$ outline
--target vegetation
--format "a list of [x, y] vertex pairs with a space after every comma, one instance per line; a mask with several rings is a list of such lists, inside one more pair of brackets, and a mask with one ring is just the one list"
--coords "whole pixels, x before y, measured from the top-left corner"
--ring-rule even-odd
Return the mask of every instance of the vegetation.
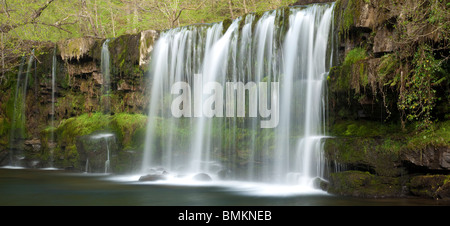
[[0, 9], [1, 67], [0, 83], [4, 80], [6, 72], [10, 71], [18, 65], [17, 57], [33, 48], [39, 48], [36, 41], [43, 42], [47, 41], [55, 42], [63, 39], [85, 37], [108, 38], [116, 37], [126, 34], [131, 34], [150, 29], [155, 30], [161, 30], [190, 24], [218, 22], [230, 18], [235, 18], [250, 12], [265, 11], [287, 5], [296, 1], [294, 0], [276, 0], [272, 1], [254, 0], [204, 0], [200, 1], [194, 0], [147, 0], [143, 1], [133, 0], [81, 0], [77, 1], [63, 0], [50, 0], [20, 1], [2, 0]]
[[[355, 99], [363, 99], [369, 95], [376, 101], [382, 101], [388, 116], [393, 112], [398, 112], [402, 128], [405, 129], [411, 123], [417, 125], [417, 129], [433, 129], [432, 124], [439, 120], [447, 120], [448, 104], [450, 97], [449, 89], [450, 81], [449, 55], [450, 45], [450, 5], [444, 0], [431, 1], [427, 0], [413, 1], [380, 0], [376, 1], [351, 0], [338, 0], [335, 8], [340, 9], [335, 15], [338, 33], [341, 40], [355, 40], [355, 45], [346, 55], [341, 66], [333, 68], [331, 75], [335, 77], [334, 91], [353, 90]], [[388, 30], [389, 36], [384, 37], [383, 41], [392, 43], [392, 49], [377, 57], [373, 52], [373, 39], [379, 30]], [[368, 5], [375, 15], [373, 24], [363, 28], [359, 19], [364, 10], [364, 5]], [[371, 32], [370, 37], [366, 39], [361, 38], [364, 32]], [[381, 59], [379, 61], [371, 60], [377, 58]]]

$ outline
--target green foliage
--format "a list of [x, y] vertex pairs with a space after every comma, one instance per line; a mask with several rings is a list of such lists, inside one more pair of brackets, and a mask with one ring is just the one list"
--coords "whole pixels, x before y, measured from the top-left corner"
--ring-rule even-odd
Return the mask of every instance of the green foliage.
[[[413, 123], [419, 129], [430, 129], [433, 122], [443, 117], [448, 111], [448, 103], [450, 96], [448, 91], [450, 70], [448, 66], [450, 43], [450, 12], [448, 4], [443, 0], [433, 1], [424, 0], [414, 1], [379, 1], [377, 6], [371, 1], [353, 0], [337, 0], [335, 8], [335, 21], [340, 38], [350, 38], [350, 32], [357, 36], [359, 31], [355, 27], [355, 22], [359, 15], [362, 4], [371, 2], [369, 7], [383, 11], [387, 9], [388, 13], [378, 15], [376, 24], [385, 26], [389, 30], [394, 29], [391, 36], [393, 47], [393, 52], [382, 56], [377, 68], [367, 68], [377, 61], [364, 62], [364, 52], [360, 49], [353, 49], [347, 55], [342, 65], [334, 67], [330, 72], [331, 89], [342, 93], [348, 90], [354, 91], [354, 99], [359, 99], [360, 88], [369, 87], [372, 91], [372, 96], [376, 98], [381, 97], [389, 117], [394, 112], [399, 112], [403, 129], [409, 123]], [[372, 73], [368, 76], [367, 70]]]
[[338, 9], [337, 13], [334, 14], [335, 18], [336, 23], [337, 21], [338, 27], [338, 32], [340, 37], [344, 37], [344, 38], [348, 36], [351, 28], [355, 25], [355, 20], [359, 18], [360, 12], [360, 6], [362, 2], [362, 0], [337, 0], [335, 4], [335, 9]]
[[378, 67], [378, 72], [379, 80], [382, 81], [383, 85], [385, 85], [394, 86], [400, 82], [400, 75], [398, 75], [397, 71], [399, 68], [400, 63], [395, 55], [396, 54], [387, 54], [381, 57], [381, 61]]
[[36, 0], [32, 1], [5, 1], [2, 5], [2, 13], [0, 13], [1, 49], [2, 64], [0, 68], [1, 75], [0, 84], [3, 80], [4, 72], [12, 71], [20, 64], [18, 59], [24, 52], [28, 52], [34, 48], [38, 52], [37, 48], [44, 42], [56, 42], [60, 40], [84, 37], [107, 38], [118, 37], [127, 34], [134, 34], [144, 30], [163, 30], [179, 26], [184, 26], [189, 24], [218, 22], [228, 19], [233, 19], [251, 12], [271, 10], [295, 2], [295, 0], [282, 0], [274, 2], [269, 2], [262, 0], [248, 1], [248, 2], [221, 0], [204, 0], [200, 2], [196, 0], [159, 0], [137, 1], [103, 0], [84, 0], [80, 1], [60, 0]]
[[444, 122], [438, 122], [431, 125], [429, 129], [413, 133], [411, 133], [407, 136], [407, 144], [405, 148], [411, 150], [422, 150], [428, 147], [446, 147], [450, 146], [450, 121], [446, 121]]
[[345, 65], [351, 65], [356, 63], [366, 58], [367, 56], [366, 50], [360, 47], [357, 47], [348, 52], [343, 63]]
[[357, 47], [348, 52], [342, 65], [333, 67], [330, 71], [330, 77], [335, 81], [334, 84], [333, 90], [342, 92], [347, 90], [354, 89], [358, 93], [360, 92], [360, 88], [367, 86], [369, 82], [365, 68], [365, 60], [368, 56], [366, 50], [361, 47]]
[[442, 76], [443, 72], [440, 66], [440, 61], [435, 59], [431, 48], [426, 44], [420, 45], [415, 54], [412, 63], [414, 68], [406, 79], [405, 87], [404, 91], [400, 93], [399, 108], [406, 113], [406, 119], [410, 121], [416, 120], [420, 120], [420, 125], [418, 126], [428, 128], [432, 122], [432, 112], [437, 100], [435, 87], [440, 85], [446, 78]]

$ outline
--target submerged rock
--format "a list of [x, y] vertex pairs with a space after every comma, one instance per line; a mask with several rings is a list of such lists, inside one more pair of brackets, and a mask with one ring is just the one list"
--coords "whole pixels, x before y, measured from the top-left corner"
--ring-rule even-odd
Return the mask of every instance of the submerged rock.
[[139, 181], [152, 181], [165, 180], [166, 178], [166, 176], [161, 174], [149, 174], [147, 175], [141, 176], [139, 179]]
[[204, 173], [200, 173], [196, 175], [192, 178], [199, 181], [211, 181], [212, 179], [208, 174]]
[[222, 169], [224, 170], [220, 170], [218, 173], [219, 180], [220, 179], [222, 180], [231, 179], [231, 170], [227, 169]]
[[324, 191], [327, 191], [328, 189], [329, 182], [321, 178], [318, 177], [314, 179], [313, 183], [313, 187], [317, 189], [320, 189]]

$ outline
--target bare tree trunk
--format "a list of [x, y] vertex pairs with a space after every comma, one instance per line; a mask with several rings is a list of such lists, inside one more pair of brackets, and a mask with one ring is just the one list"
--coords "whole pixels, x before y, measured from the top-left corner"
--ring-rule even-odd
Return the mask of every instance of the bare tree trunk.
[[133, 14], [134, 14], [133, 21], [133, 33], [137, 33], [138, 29], [137, 26], [138, 28], [138, 23], [139, 19], [137, 1], [135, 0], [133, 3], [133, 11], [134, 9]]
[[82, 6], [85, 13], [88, 21], [91, 26], [93, 32], [96, 37], [100, 36], [99, 35], [97, 30], [90, 12], [88, 6], [87, 8], [87, 4], [86, 0], [83, 0], [82, 2]]
[[244, 13], [247, 14], [248, 12], [246, 1], [247, 0], [243, 0]]
[[97, 0], [95, 0], [94, 3], [95, 18], [96, 30], [99, 31], [98, 16]]
[[110, 12], [112, 24], [113, 33], [113, 37], [115, 37], [116, 36], [115, 31], [114, 16], [113, 14], [111, 4], [110, 7]]
[[234, 19], [234, 15], [232, 7], [232, 0], [228, 0], [230, 15], [231, 13], [231, 18]]

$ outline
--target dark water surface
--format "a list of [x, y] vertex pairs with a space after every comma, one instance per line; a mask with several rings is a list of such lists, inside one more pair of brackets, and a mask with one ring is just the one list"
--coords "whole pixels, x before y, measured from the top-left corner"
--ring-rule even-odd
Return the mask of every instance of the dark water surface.
[[279, 195], [271, 196], [254, 194], [248, 191], [244, 192], [238, 189], [231, 189], [225, 186], [218, 186], [192, 185], [188, 186], [164, 184], [156, 184], [115, 180], [113, 175], [73, 173], [57, 170], [15, 169], [0, 168], [0, 206], [362, 206], [425, 206], [450, 205], [450, 202], [440, 200], [408, 198], [398, 199], [360, 199], [334, 196], [324, 193], [318, 193], [291, 195]]

